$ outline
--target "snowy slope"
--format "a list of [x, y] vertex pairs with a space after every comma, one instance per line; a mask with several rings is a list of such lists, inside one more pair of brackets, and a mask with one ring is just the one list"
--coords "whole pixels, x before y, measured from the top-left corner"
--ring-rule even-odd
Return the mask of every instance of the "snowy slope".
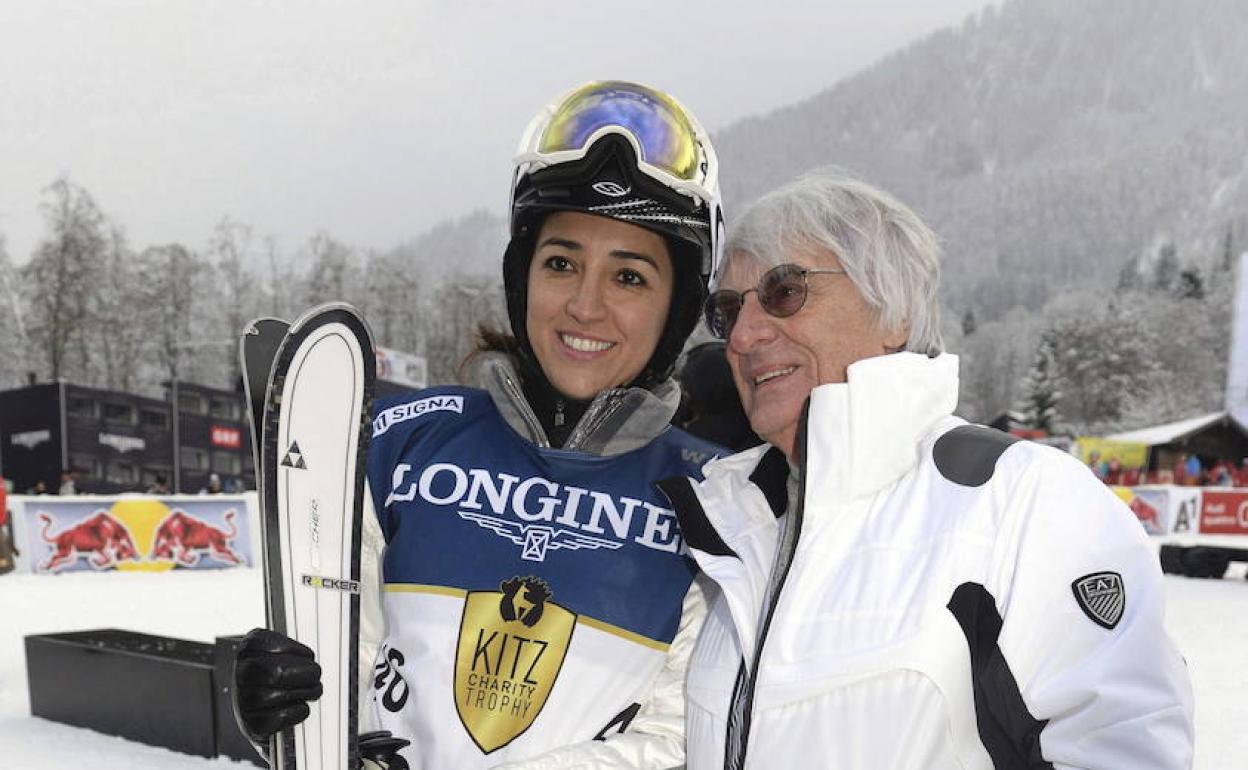
[[[62, 576], [10, 575], [0, 577], [0, 770], [90, 767], [94, 770], [244, 768], [245, 764], [187, 756], [30, 717], [22, 637], [34, 633], [114, 627], [210, 642], [217, 636], [241, 632], [263, 622], [263, 604], [258, 570], [237, 569], [206, 572], [67, 574]], [[1168, 626], [1191, 668], [1197, 699], [1197, 770], [1240, 770], [1248, 765], [1248, 673], [1248, 586], [1242, 565], [1221, 582], [1166, 576]]]

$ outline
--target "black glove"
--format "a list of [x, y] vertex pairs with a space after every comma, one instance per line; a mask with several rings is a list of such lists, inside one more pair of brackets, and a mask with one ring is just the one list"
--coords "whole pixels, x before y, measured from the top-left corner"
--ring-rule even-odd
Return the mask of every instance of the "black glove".
[[311, 711], [306, 701], [317, 700], [322, 695], [321, 668], [315, 661], [313, 651], [301, 643], [268, 629], [255, 628], [245, 636], [235, 658], [233, 701], [235, 716], [244, 734], [259, 747], [265, 745], [269, 737], [306, 719]]
[[396, 752], [412, 743], [408, 740], [395, 737], [387, 730], [359, 734], [359, 749], [361, 760], [361, 770], [409, 770], [409, 764]]

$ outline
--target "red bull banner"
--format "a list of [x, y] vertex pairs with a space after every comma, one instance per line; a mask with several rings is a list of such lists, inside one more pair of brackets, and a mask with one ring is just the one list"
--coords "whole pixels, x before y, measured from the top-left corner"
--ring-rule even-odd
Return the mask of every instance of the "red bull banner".
[[1207, 490], [1202, 490], [1199, 532], [1203, 534], [1227, 534], [1248, 535], [1248, 490], [1228, 491]]
[[24, 507], [25, 539], [33, 572], [46, 573], [116, 570], [124, 571], [165, 571], [173, 569], [215, 569], [249, 565], [252, 546], [246, 501], [242, 498], [163, 498], [142, 496], [92, 499], [86, 496], [68, 500], [41, 497], [28, 499]]

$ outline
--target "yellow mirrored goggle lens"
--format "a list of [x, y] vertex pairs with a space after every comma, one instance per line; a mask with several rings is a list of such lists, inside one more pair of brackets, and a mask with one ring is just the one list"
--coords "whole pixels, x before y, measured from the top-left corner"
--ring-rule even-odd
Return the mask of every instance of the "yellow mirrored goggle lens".
[[540, 138], [538, 151], [544, 153], [583, 149], [594, 133], [605, 127], [615, 127], [627, 131], [636, 141], [641, 153], [639, 161], [661, 170], [680, 180], [694, 181], [700, 172], [699, 147], [694, 128], [681, 106], [666, 94], [635, 84], [616, 81], [602, 81], [588, 84], [574, 92], [560, 104]]

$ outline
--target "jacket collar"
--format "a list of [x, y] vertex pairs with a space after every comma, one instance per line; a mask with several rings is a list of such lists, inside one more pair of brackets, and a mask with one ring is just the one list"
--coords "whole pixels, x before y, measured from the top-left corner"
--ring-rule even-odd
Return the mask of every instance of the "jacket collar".
[[933, 358], [913, 353], [903, 352], [861, 360], [848, 367], [848, 382], [818, 386], [812, 391], [806, 435], [807, 456], [803, 461], [804, 478], [815, 480], [820, 490], [843, 500], [875, 493], [900, 477], [919, 461], [920, 444], [939, 422], [953, 413], [958, 401], [958, 358], [946, 353]]
[[[945, 353], [934, 358], [906, 352], [860, 360], [848, 368], [848, 382], [818, 386], [811, 393], [806, 429], [806, 457], [800, 466], [803, 477], [818, 485], [820, 496], [831, 495], [838, 499], [851, 499], [877, 492], [904, 474], [919, 461], [921, 440], [956, 408], [958, 389], [957, 356]], [[731, 543], [736, 533], [761, 525], [774, 516], [782, 473], [769, 473], [766, 465], [776, 466], [776, 448], [765, 445], [707, 463], [703, 488], [720, 500], [746, 500], [746, 487], [752, 487], [764, 506], [741, 506], [739, 510], [708, 511], [713, 526]]]
[[[604, 390], [595, 397], [574, 428], [564, 448], [604, 456], [621, 454], [644, 446], [667, 428], [679, 405], [680, 391], [674, 380], [669, 379], [651, 390], [635, 387]], [[549, 447], [550, 443], [541, 424], [524, 395], [515, 362], [505, 353], [487, 352], [474, 356], [465, 370], [465, 384], [486, 390], [507, 423], [523, 437], [540, 447]]]

